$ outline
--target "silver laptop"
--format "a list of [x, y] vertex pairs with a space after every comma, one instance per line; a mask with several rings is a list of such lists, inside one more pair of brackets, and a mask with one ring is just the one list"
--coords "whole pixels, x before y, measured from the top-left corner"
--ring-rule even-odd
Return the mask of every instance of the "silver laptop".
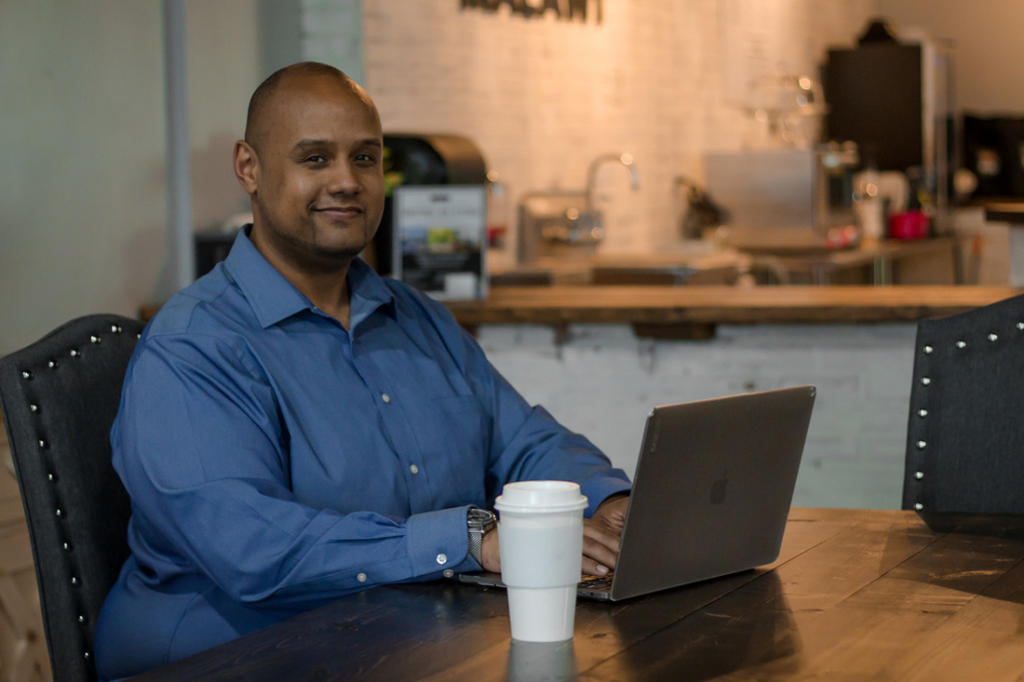
[[[816, 393], [815, 386], [802, 386], [657, 407], [648, 414], [616, 567], [610, 579], [586, 577], [578, 590], [581, 597], [617, 601], [773, 563], [779, 554]], [[458, 576], [462, 582], [501, 586], [500, 575], [491, 573], [469, 573]]]

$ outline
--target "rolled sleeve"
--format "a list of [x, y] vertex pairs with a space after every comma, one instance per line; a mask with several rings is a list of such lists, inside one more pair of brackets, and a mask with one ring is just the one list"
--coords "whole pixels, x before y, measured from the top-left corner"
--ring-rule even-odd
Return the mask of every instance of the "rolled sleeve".
[[588, 505], [584, 512], [584, 517], [591, 518], [601, 503], [614, 494], [631, 491], [631, 483], [623, 477], [610, 473], [606, 475], [598, 475], [581, 483], [581, 493], [587, 497]]

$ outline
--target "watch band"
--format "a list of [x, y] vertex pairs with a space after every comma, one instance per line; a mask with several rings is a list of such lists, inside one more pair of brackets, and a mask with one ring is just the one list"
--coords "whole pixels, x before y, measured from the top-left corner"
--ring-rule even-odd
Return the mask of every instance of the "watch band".
[[492, 512], [472, 506], [467, 511], [468, 553], [476, 562], [482, 566], [482, 546], [483, 536], [496, 526], [496, 517]]

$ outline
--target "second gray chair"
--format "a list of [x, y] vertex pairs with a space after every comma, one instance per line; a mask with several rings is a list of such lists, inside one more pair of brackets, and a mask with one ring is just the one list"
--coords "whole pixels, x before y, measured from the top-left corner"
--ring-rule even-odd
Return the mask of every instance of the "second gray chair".
[[921, 321], [918, 326], [908, 428], [902, 508], [928, 512], [948, 512], [1024, 514], [1024, 296], [1020, 296], [948, 318]]

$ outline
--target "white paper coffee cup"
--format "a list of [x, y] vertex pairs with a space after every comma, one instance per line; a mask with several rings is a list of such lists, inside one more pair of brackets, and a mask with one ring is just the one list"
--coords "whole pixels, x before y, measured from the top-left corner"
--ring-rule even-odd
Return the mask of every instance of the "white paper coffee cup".
[[588, 503], [576, 483], [560, 481], [524, 481], [505, 485], [495, 504], [499, 513], [498, 532], [503, 580], [508, 590], [509, 612], [513, 639], [532, 642], [551, 642], [572, 639], [573, 633], [576, 593], [582, 570], [583, 512]]

